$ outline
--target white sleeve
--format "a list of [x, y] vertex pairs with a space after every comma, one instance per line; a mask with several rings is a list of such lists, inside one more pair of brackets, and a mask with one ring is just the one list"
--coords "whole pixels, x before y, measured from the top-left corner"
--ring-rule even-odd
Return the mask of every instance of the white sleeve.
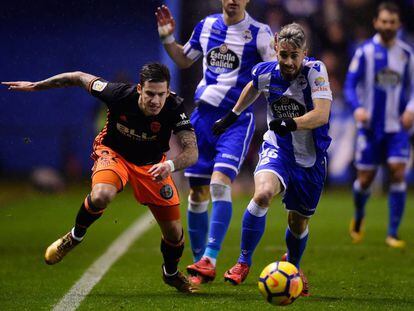
[[257, 48], [260, 55], [262, 59], [262, 61], [276, 61], [276, 53], [274, 49], [274, 37], [273, 37], [269, 26], [265, 25], [265, 27], [261, 27], [259, 30], [257, 37]]
[[409, 96], [408, 104], [407, 102], [406, 110], [413, 112], [414, 112], [414, 55], [412, 52], [410, 55], [409, 71], [409, 75], [408, 75], [410, 80], [409, 93], [408, 98]]
[[309, 71], [308, 76], [308, 80], [310, 85], [311, 91], [311, 95], [312, 99], [317, 99], [315, 98], [332, 100], [332, 94], [328, 77], [327, 71], [325, 65], [320, 61], [315, 61], [312, 67]]

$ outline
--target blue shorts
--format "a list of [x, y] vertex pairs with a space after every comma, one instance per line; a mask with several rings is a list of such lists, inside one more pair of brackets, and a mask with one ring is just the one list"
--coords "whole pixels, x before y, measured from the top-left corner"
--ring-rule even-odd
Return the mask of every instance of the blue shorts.
[[408, 135], [404, 130], [396, 133], [384, 133], [380, 135], [369, 130], [363, 128], [358, 130], [356, 143], [355, 160], [355, 164], [358, 169], [365, 169], [369, 170], [378, 168], [376, 167], [384, 162], [393, 163], [407, 163], [409, 159], [410, 151], [409, 139]]
[[264, 141], [259, 152], [259, 161], [255, 171], [255, 175], [261, 172], [270, 172], [276, 175], [285, 189], [282, 200], [287, 210], [296, 212], [305, 217], [309, 217], [314, 214], [322, 192], [327, 170], [327, 162], [326, 157], [318, 158], [312, 167], [302, 167], [296, 164], [295, 160], [290, 157], [285, 155], [279, 148]]
[[190, 119], [195, 131], [199, 153], [199, 157], [197, 163], [189, 167], [185, 171], [185, 176], [190, 177], [190, 185], [206, 185], [210, 183], [211, 176], [213, 171], [219, 171], [226, 175], [233, 181], [237, 175], [247, 153], [254, 131], [254, 118], [252, 113], [243, 113], [238, 119], [226, 132], [219, 136], [212, 135], [212, 127], [215, 122], [229, 111], [206, 104], [201, 103], [193, 112]]

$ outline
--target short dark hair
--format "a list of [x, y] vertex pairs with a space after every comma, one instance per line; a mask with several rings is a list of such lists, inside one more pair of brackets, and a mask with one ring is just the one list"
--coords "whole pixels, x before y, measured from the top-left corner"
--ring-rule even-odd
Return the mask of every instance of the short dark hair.
[[145, 64], [141, 69], [140, 72], [140, 84], [143, 86], [146, 81], [151, 82], [167, 82], [167, 86], [169, 86], [170, 82], [170, 72], [168, 68], [168, 67], [163, 64], [156, 62], [152, 63]]
[[376, 19], [378, 17], [381, 11], [385, 10], [398, 15], [400, 17], [401, 17], [400, 12], [400, 8], [395, 3], [390, 1], [388, 1], [380, 3], [377, 9]]

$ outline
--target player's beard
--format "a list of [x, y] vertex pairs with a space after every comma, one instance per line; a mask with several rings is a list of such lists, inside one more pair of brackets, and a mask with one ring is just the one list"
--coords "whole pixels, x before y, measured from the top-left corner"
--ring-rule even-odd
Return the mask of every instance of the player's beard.
[[225, 8], [224, 6], [224, 10], [229, 17], [233, 17], [237, 15], [238, 14], [240, 9], [240, 5], [232, 5], [228, 4]]
[[396, 38], [397, 32], [392, 30], [380, 30], [379, 33], [383, 42], [386, 43], [388, 43], [392, 41]]
[[283, 78], [286, 80], [291, 81], [295, 79], [298, 76], [299, 72], [299, 68], [298, 70], [292, 69], [294, 70], [285, 71], [287, 70], [282, 67], [281, 66], [281, 71], [280, 69]]

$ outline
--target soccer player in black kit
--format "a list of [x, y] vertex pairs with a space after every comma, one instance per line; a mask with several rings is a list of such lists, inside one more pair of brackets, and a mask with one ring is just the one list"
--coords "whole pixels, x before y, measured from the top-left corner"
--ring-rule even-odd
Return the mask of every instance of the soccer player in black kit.
[[[149, 63], [140, 70], [140, 83], [137, 85], [121, 83], [112, 83], [93, 75], [77, 71], [60, 74], [38, 82], [19, 81], [15, 82], [1, 82], [11, 90], [22, 91], [33, 91], [74, 86], [82, 87], [106, 104], [108, 108], [107, 123], [95, 139], [92, 157], [95, 161], [92, 176], [92, 190], [80, 207], [73, 229], [48, 247], [45, 254], [46, 263], [52, 265], [60, 262], [65, 255], [83, 240], [88, 227], [102, 215], [103, 211], [128, 182], [132, 186], [136, 200], [140, 203], [149, 207], [159, 225], [162, 232], [161, 249], [164, 261], [162, 268], [164, 282], [180, 291], [190, 293], [198, 290], [178, 269], [178, 262], [184, 250], [184, 237], [180, 217], [178, 192], [170, 175], [173, 171], [183, 169], [195, 163], [199, 157], [193, 128], [181, 104], [183, 100], [169, 90], [170, 74], [167, 67], [158, 63]], [[169, 151], [169, 140], [172, 133], [178, 136], [183, 151], [174, 159], [166, 160], [165, 152]]]

